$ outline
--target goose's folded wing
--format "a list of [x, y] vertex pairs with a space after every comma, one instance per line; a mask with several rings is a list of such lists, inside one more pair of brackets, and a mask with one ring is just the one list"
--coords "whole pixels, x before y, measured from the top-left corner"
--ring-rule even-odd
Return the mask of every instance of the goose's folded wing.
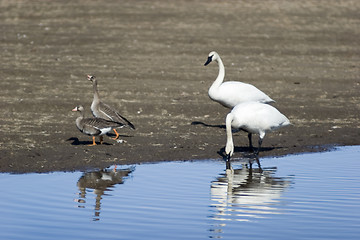
[[94, 125], [88, 123], [84, 123], [82, 130], [85, 134], [92, 135], [98, 135], [102, 132], [97, 128], [93, 126]]
[[128, 120], [124, 117], [117, 111], [106, 104], [101, 102], [100, 105], [100, 110], [111, 119], [116, 122], [118, 122], [124, 125], [127, 125], [133, 129], [135, 129], [135, 126]]

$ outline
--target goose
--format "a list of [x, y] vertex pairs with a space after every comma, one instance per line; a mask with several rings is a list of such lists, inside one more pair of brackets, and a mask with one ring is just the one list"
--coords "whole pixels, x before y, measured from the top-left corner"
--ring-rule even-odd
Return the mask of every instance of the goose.
[[79, 130], [83, 133], [87, 135], [92, 136], [93, 140], [93, 144], [89, 144], [92, 145], [96, 145], [95, 138], [95, 136], [99, 136], [101, 145], [103, 142], [103, 135], [109, 132], [114, 128], [123, 127], [124, 124], [107, 120], [100, 118], [84, 118], [84, 106], [80, 105], [71, 110], [74, 112], [79, 111], [80, 115], [76, 120], [76, 125]]
[[248, 132], [249, 145], [250, 149], [253, 149], [252, 140], [252, 134], [259, 134], [258, 147], [256, 154], [258, 154], [260, 150], [262, 142], [267, 132], [275, 130], [282, 127], [290, 125], [289, 119], [281, 113], [274, 107], [270, 105], [256, 102], [247, 102], [236, 105], [232, 110], [226, 117], [226, 128], [227, 140], [225, 150], [228, 161], [232, 155], [234, 151], [234, 147], [232, 133], [232, 128]]
[[214, 51], [209, 53], [208, 58], [204, 65], [206, 66], [213, 61], [218, 61], [219, 71], [218, 76], [209, 89], [208, 94], [211, 100], [215, 101], [228, 108], [233, 108], [238, 104], [243, 102], [252, 101], [264, 103], [271, 103], [275, 101], [268, 96], [263, 92], [254, 86], [250, 84], [245, 83], [236, 81], [229, 81], [223, 82], [225, 75], [225, 69], [222, 61], [218, 53]]
[[[102, 102], [100, 99], [97, 87], [97, 81], [95, 76], [87, 75], [88, 80], [92, 82], [93, 84], [94, 95], [93, 100], [91, 106], [91, 110], [94, 117], [100, 118], [120, 123], [124, 126], [129, 127], [132, 129], [135, 129], [135, 126], [118, 112], [108, 105]], [[118, 132], [114, 128], [113, 130], [116, 135], [113, 139], [116, 140], [119, 136]]]

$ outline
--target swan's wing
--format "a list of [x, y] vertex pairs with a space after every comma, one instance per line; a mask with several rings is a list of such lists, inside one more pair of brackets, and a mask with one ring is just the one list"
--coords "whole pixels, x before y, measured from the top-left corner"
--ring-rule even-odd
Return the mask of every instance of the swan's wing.
[[248, 102], [237, 105], [233, 110], [233, 111], [237, 118], [234, 124], [241, 126], [253, 132], [258, 132], [258, 130], [266, 131], [273, 130], [284, 126], [289, 125], [289, 120], [281, 113], [277, 109], [270, 105], [256, 102]]
[[235, 105], [242, 102], [251, 101], [266, 103], [275, 102], [271, 98], [259, 89], [252, 85], [247, 83], [231, 81], [227, 81], [222, 84], [219, 88], [219, 95], [224, 96], [224, 97], [230, 99], [228, 100], [234, 103]]

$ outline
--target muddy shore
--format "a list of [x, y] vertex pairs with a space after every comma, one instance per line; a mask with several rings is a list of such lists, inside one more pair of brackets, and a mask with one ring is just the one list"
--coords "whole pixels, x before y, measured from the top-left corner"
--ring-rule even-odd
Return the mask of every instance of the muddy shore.
[[[0, 108], [0, 172], [31, 172], [71, 171], [105, 167], [115, 164], [127, 164], [162, 161], [220, 158], [226, 139], [224, 125], [227, 109], [209, 99], [206, 92], [218, 74], [217, 64], [204, 65], [210, 51], [215, 50], [221, 55], [226, 70], [225, 79], [252, 83], [276, 101], [273, 105], [289, 118], [293, 125], [266, 135], [260, 157], [326, 150], [336, 145], [360, 145], [360, 1], [192, 1], [188, 0], [172, 1], [158, 0], [150, 1], [0, 1], [1, 51]], [[93, 94], [91, 84], [86, 78], [86, 73], [97, 76], [101, 99], [117, 109], [136, 126], [136, 130], [121, 129], [123, 143], [118, 143], [105, 135], [105, 144], [90, 147], [91, 138], [79, 132], [75, 125], [76, 114], [70, 110], [79, 104], [85, 105], [88, 117]], [[248, 150], [246, 133], [235, 133], [236, 158]]]

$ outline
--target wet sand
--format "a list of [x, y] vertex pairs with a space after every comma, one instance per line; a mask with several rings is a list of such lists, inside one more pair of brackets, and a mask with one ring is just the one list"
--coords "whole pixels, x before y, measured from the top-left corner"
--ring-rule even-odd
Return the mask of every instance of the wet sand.
[[[218, 64], [204, 65], [210, 51], [215, 50], [220, 54], [226, 69], [225, 79], [252, 83], [276, 101], [273, 105], [289, 118], [293, 125], [266, 135], [260, 156], [275, 156], [325, 150], [337, 145], [360, 145], [360, 113], [360, 1], [354, 1], [173, 1], [158, 0], [152, 1], [0, 1], [1, 51], [2, 66], [0, 85], [1, 109], [0, 172], [30, 172], [69, 171], [106, 167], [110, 165], [176, 160], [220, 158], [226, 139], [224, 125], [225, 117], [229, 110], [210, 100], [206, 92], [218, 74]], [[118, 143], [106, 136], [104, 145], [90, 146], [91, 138], [79, 132], [74, 124], [77, 114], [70, 111], [78, 104], [85, 105], [88, 117], [93, 94], [91, 84], [86, 78], [86, 73], [97, 76], [101, 99], [117, 109], [136, 126], [136, 130], [121, 129], [123, 143]], [[246, 133], [235, 133], [235, 157], [240, 157], [249, 150]]]

